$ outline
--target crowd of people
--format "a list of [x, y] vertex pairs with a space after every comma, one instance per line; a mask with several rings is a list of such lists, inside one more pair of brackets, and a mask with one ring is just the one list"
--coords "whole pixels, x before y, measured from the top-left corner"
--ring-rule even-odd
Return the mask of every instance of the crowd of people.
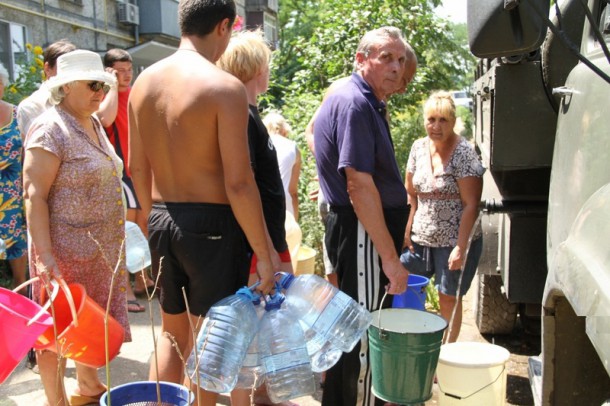
[[[149, 378], [188, 385], [202, 405], [215, 405], [217, 394], [202, 390], [184, 374], [183, 361], [190, 353], [203, 316], [215, 302], [256, 281], [259, 294], [272, 292], [275, 271], [294, 272], [286, 236], [286, 217], [299, 219], [298, 185], [302, 153], [288, 136], [291, 128], [278, 111], [261, 118], [257, 100], [268, 88], [272, 53], [261, 31], [233, 31], [237, 11], [233, 1], [180, 0], [178, 10], [181, 39], [177, 52], [143, 70], [133, 83], [132, 57], [123, 49], [110, 49], [103, 58], [94, 52], [78, 49], [66, 39], [55, 42], [44, 50], [44, 69], [47, 79], [35, 93], [16, 106], [0, 101], [0, 136], [2, 140], [0, 191], [0, 236], [7, 244], [7, 256], [16, 286], [26, 280], [29, 258], [29, 275], [41, 277], [32, 287], [32, 299], [42, 302], [45, 285], [54, 278], [82, 284], [90, 297], [104, 308], [111, 296], [110, 313], [125, 329], [125, 341], [131, 341], [128, 313], [144, 311], [135, 296], [148, 291], [158, 279], [162, 326]], [[366, 32], [354, 53], [353, 74], [334, 83], [306, 129], [308, 144], [316, 162], [324, 210], [326, 274], [331, 282], [371, 312], [391, 305], [391, 300], [382, 303], [383, 294], [402, 294], [407, 289], [409, 272], [433, 277], [439, 292], [441, 316], [451, 323], [444, 341], [457, 341], [461, 323], [461, 299], [471, 284], [482, 249], [481, 229], [475, 226], [484, 170], [471, 144], [455, 132], [456, 108], [449, 92], [434, 92], [423, 105], [424, 125], [427, 136], [414, 142], [404, 171], [397, 164], [386, 105], [392, 94], [405, 92], [417, 69], [417, 55], [398, 28], [387, 26]], [[385, 405], [372, 394], [367, 336], [325, 374], [322, 405]], [[48, 404], [58, 405], [95, 403], [106, 389], [94, 368], [76, 363], [77, 389], [70, 397], [61, 388], [66, 362], [47, 350], [37, 351], [37, 361]], [[153, 269], [136, 274], [133, 283], [125, 269], [125, 221], [134, 221], [148, 238]], [[251, 405], [250, 391], [235, 390], [231, 395], [233, 405]], [[9, 74], [0, 66], [0, 100]], [[263, 389], [254, 395], [254, 402], [270, 404]], [[121, 276], [111, 283], [114, 268]]]

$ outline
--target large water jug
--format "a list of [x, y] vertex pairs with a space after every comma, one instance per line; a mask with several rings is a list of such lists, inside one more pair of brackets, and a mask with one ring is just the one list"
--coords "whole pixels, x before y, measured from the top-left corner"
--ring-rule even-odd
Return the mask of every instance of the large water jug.
[[372, 316], [367, 310], [347, 295], [322, 278], [314, 274], [305, 274], [297, 276], [283, 273], [280, 279], [280, 283], [283, 289], [286, 289], [286, 301], [288, 309], [314, 330], [322, 336], [323, 342], [330, 341], [335, 347], [344, 352], [350, 352], [368, 328], [372, 321]]
[[274, 403], [280, 403], [291, 399], [313, 394], [316, 388], [312, 369], [307, 351], [303, 332], [298, 323], [297, 319], [285, 308], [280, 307], [285, 297], [280, 293], [275, 293], [266, 304], [266, 312], [261, 319], [259, 333], [259, 349], [264, 370], [266, 387], [269, 398]]
[[[235, 387], [245, 389], [254, 388], [258, 388], [263, 381], [263, 368], [261, 363], [261, 359], [259, 351], [259, 344], [258, 328], [257, 332], [249, 347], [238, 375], [237, 383]], [[261, 302], [260, 297], [256, 297], [253, 302], [259, 323], [266, 311], [264, 306]]]
[[310, 327], [306, 323], [299, 319], [299, 323], [304, 332], [305, 341], [313, 372], [319, 373], [327, 370], [336, 364], [342, 355], [342, 351], [334, 346], [330, 341], [325, 341], [325, 338]]
[[151, 265], [151, 257], [148, 242], [138, 225], [130, 221], [125, 221], [125, 231], [126, 235], [125, 239], [126, 265], [127, 270], [131, 273], [135, 273], [140, 271]]
[[197, 337], [196, 344], [187, 360], [186, 371], [191, 380], [205, 390], [220, 393], [229, 392], [235, 388], [239, 371], [244, 361], [248, 349], [258, 329], [258, 319], [253, 302], [257, 294], [245, 287], [234, 294], [223, 299], [212, 306]]

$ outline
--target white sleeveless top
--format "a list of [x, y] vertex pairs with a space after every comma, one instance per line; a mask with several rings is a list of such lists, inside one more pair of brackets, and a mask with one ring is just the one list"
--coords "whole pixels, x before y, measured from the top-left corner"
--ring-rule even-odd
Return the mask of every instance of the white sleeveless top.
[[294, 212], [291, 197], [289, 193], [289, 186], [291, 178], [292, 170], [296, 162], [296, 149], [297, 147], [295, 142], [281, 135], [271, 134], [270, 136], [275, 147], [277, 155], [278, 163], [284, 189], [286, 201], [286, 209], [294, 215]]

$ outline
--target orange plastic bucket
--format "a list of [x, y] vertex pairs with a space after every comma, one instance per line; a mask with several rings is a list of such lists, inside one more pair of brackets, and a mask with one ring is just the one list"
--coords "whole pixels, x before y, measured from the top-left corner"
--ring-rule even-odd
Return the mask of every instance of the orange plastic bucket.
[[27, 353], [41, 333], [53, 324], [50, 314], [36, 303], [17, 292], [32, 281], [28, 281], [12, 291], [0, 287], [0, 385], [8, 377]]
[[[55, 329], [52, 325], [40, 336], [34, 346], [38, 349], [47, 349], [55, 352], [59, 351], [62, 356], [92, 367], [98, 368], [106, 365], [105, 328], [105, 310], [89, 297], [87, 295], [84, 287], [80, 284], [75, 283], [67, 285], [62, 281], [60, 285], [62, 289], [52, 301], [55, 320]], [[114, 359], [118, 354], [124, 338], [124, 328], [113, 318], [108, 315], [108, 361]]]

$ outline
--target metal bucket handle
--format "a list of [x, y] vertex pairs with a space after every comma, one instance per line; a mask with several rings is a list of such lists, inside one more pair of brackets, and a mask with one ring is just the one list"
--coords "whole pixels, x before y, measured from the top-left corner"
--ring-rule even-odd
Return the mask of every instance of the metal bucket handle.
[[383, 304], [388, 294], [388, 290], [387, 288], [382, 299], [379, 310], [378, 311], [378, 323], [379, 339], [382, 340], [387, 340], [389, 336], [389, 335], [381, 326], [381, 315], [383, 308]]
[[492, 385], [503, 375], [506, 368], [506, 364], [504, 364], [502, 369], [497, 377], [491, 382], [476, 390], [470, 394], [466, 396], [461, 396], [445, 392], [442, 388], [439, 380], [438, 384], [439, 390], [444, 394], [449, 397], [460, 400], [466, 399], [473, 396], [478, 393], [490, 386]]

